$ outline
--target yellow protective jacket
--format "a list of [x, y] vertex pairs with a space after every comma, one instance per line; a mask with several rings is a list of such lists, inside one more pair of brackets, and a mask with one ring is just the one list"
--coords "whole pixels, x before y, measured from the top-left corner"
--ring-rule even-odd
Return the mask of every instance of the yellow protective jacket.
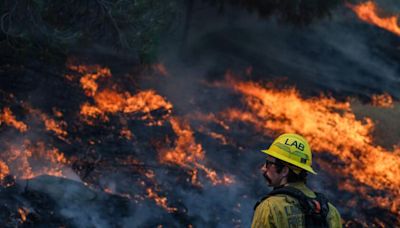
[[[283, 227], [298, 228], [305, 227], [304, 214], [302, 213], [300, 205], [296, 199], [292, 197], [287, 195], [282, 194], [271, 196], [261, 202], [257, 207], [254, 213], [251, 227], [254, 228], [274, 227], [279, 228]], [[328, 203], [329, 208], [329, 212], [327, 218], [328, 224], [330, 228], [337, 228], [342, 227], [341, 219], [340, 215], [338, 211], [332, 204]], [[315, 193], [307, 187], [303, 182], [299, 182], [287, 184], [290, 186], [298, 189], [303, 192], [307, 196], [312, 198], [316, 197]]]

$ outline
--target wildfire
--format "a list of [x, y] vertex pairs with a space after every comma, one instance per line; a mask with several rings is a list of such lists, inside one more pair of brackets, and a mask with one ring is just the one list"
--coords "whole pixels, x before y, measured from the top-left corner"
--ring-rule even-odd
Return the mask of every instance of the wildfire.
[[14, 127], [21, 132], [26, 132], [28, 128], [26, 124], [20, 121], [16, 120], [15, 116], [12, 113], [10, 108], [6, 107], [2, 109], [4, 110], [3, 111], [2, 115], [0, 112], [0, 124], [3, 122], [8, 125]]
[[111, 73], [109, 68], [102, 67], [98, 65], [89, 66], [85, 65], [68, 65], [69, 69], [80, 73], [85, 75], [79, 80], [83, 89], [84, 89], [87, 96], [92, 96], [96, 93], [98, 89], [98, 85], [96, 81], [100, 78], [111, 77]]
[[211, 132], [207, 131], [206, 134], [207, 134], [211, 137], [219, 141], [220, 141], [221, 144], [226, 145], [228, 144], [228, 141], [224, 135], [214, 132]]
[[194, 138], [193, 133], [187, 122], [181, 121], [177, 118], [171, 118], [170, 121], [173, 129], [177, 136], [176, 145], [174, 149], [162, 151], [160, 159], [164, 163], [169, 163], [176, 164], [187, 169], [195, 170], [191, 172], [192, 174], [192, 183], [198, 179], [197, 176], [198, 173], [196, 169], [202, 170], [206, 174], [207, 178], [211, 181], [213, 185], [222, 184], [229, 184], [233, 183], [233, 179], [229, 177], [225, 176], [222, 179], [218, 177], [215, 171], [204, 166], [201, 162], [205, 158], [205, 153], [203, 149], [201, 144], [196, 143]]
[[161, 197], [154, 191], [151, 188], [147, 188], [146, 190], [147, 196], [148, 198], [153, 199], [156, 203], [158, 205], [163, 208], [170, 213], [175, 212], [179, 209], [173, 207], [169, 207], [168, 205], [167, 198], [165, 197]]
[[379, 190], [389, 191], [391, 194], [387, 196], [395, 207], [391, 210], [396, 213], [400, 200], [399, 196], [400, 182], [400, 151], [389, 151], [374, 144], [371, 134], [375, 124], [368, 118], [360, 120], [351, 112], [350, 102], [339, 102], [332, 98], [322, 96], [315, 98], [303, 99], [295, 88], [280, 90], [265, 88], [258, 84], [250, 82], [232, 82], [231, 86], [245, 96], [244, 102], [251, 111], [247, 112], [236, 109], [229, 110], [224, 114], [226, 118], [248, 122], [255, 125], [258, 129], [270, 135], [274, 132], [294, 132], [302, 134], [308, 139], [314, 151], [319, 152], [329, 152], [339, 158], [346, 164], [341, 171], [343, 175], [355, 178], [358, 181]]
[[[3, 142], [3, 153], [0, 154], [0, 180], [2, 180], [8, 175], [12, 175], [16, 178], [21, 178], [25, 179], [32, 178], [39, 175], [45, 174], [59, 176], [63, 176], [62, 170], [68, 162], [63, 153], [59, 152], [57, 148], [47, 148], [44, 142], [40, 141], [36, 142], [32, 142], [28, 139], [23, 140], [19, 139], [19, 145], [15, 143], [13, 144], [6, 141]], [[47, 115], [25, 103], [21, 103], [21, 108], [23, 108], [25, 114], [31, 114], [31, 116], [43, 121], [46, 130], [54, 132], [57, 136], [57, 137], [66, 141], [67, 133], [63, 128], [66, 127], [66, 123], [62, 121], [58, 122]], [[26, 124], [20, 121], [16, 120], [10, 108], [5, 107], [0, 115], [0, 121], [16, 128], [21, 132], [25, 132], [29, 129]]]
[[9, 175], [10, 172], [8, 167], [7, 164], [0, 160], [0, 180], [4, 179], [5, 176]]
[[[27, 104], [23, 104], [23, 106], [27, 111], [35, 116], [36, 116], [44, 123], [46, 130], [54, 132], [58, 138], [64, 140], [64, 141], [68, 141], [66, 137], [68, 136], [68, 132], [64, 129], [67, 127], [67, 123], [64, 121], [57, 121], [51, 118], [46, 114], [37, 109], [32, 108], [31, 106]], [[61, 112], [57, 112], [54, 114], [59, 115], [63, 116]]]
[[83, 74], [82, 78], [80, 80], [81, 85], [87, 96], [93, 97], [95, 104], [93, 105], [87, 102], [81, 106], [80, 114], [84, 116], [84, 117], [99, 118], [104, 121], [108, 121], [107, 113], [114, 113], [118, 112], [125, 113], [140, 113], [144, 114], [140, 119], [151, 121], [150, 125], [160, 125], [160, 123], [151, 116], [150, 112], [163, 108], [163, 109], [167, 110], [167, 115], [169, 115], [172, 108], [172, 104], [159, 95], [153, 90], [141, 91], [134, 95], [127, 91], [123, 92], [116, 91], [114, 88], [106, 88], [100, 91], [96, 80], [102, 77], [107, 78], [111, 77], [111, 71], [107, 68], [103, 68], [97, 65], [93, 66], [81, 66], [69, 66], [69, 68]]
[[172, 150], [165, 152], [163, 161], [168, 162], [172, 162], [182, 166], [188, 166], [187, 162], [190, 163], [195, 163], [196, 161], [204, 159], [204, 152], [201, 144], [197, 144], [194, 139], [192, 131], [187, 123], [182, 123], [176, 118], [171, 118], [170, 122], [174, 131], [178, 137], [176, 143], [176, 147]]
[[155, 91], [151, 90], [146, 91], [142, 91], [135, 95], [131, 95], [129, 92], [121, 93], [106, 89], [96, 94], [94, 98], [96, 105], [94, 106], [87, 103], [83, 104], [80, 111], [81, 115], [94, 118], [99, 117], [107, 121], [106, 113], [111, 113], [119, 112], [126, 113], [143, 113], [142, 120], [148, 120], [152, 121], [153, 119], [150, 113], [152, 111], [163, 108], [170, 114], [172, 108], [172, 104], [165, 100], [162, 96], [158, 95]]
[[22, 222], [22, 223], [26, 221], [27, 216], [28, 212], [28, 210], [24, 208], [18, 208], [18, 211], [20, 215]]
[[392, 108], [393, 106], [393, 99], [388, 93], [384, 93], [384, 94], [377, 95], [373, 95], [372, 98], [372, 105], [378, 107], [388, 108]]
[[63, 176], [63, 169], [65, 164], [68, 164], [68, 161], [60, 151], [56, 148], [47, 149], [44, 142], [31, 143], [29, 140], [25, 140], [22, 146], [18, 146], [12, 145], [8, 147], [7, 153], [3, 153], [0, 158], [4, 161], [1, 165], [1, 177], [4, 178], [5, 174], [10, 173], [10, 172], [18, 178], [29, 179], [39, 175], [47, 174], [48, 175], [59, 176]]
[[400, 28], [398, 24], [398, 17], [396, 16], [384, 17], [380, 17], [378, 14], [378, 9], [376, 5], [373, 1], [369, 1], [367, 2], [361, 3], [357, 5], [347, 4], [347, 6], [355, 12], [360, 19], [371, 24], [372, 24], [389, 31], [395, 34], [400, 35]]

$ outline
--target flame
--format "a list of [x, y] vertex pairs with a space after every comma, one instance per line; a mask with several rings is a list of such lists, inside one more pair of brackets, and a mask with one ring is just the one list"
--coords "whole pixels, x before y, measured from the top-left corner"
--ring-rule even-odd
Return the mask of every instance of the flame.
[[178, 135], [176, 146], [173, 150], [166, 151], [163, 156], [163, 162], [171, 162], [186, 167], [188, 166], [187, 162], [190, 163], [196, 163], [196, 161], [204, 159], [204, 152], [201, 144], [197, 144], [194, 139], [192, 131], [187, 123], [182, 123], [176, 118], [171, 118], [170, 122], [174, 131]]
[[[64, 129], [67, 127], [67, 123], [64, 121], [57, 121], [51, 118], [46, 114], [39, 110], [31, 107], [29, 104], [23, 103], [22, 106], [23, 107], [30, 113], [39, 118], [44, 123], [46, 130], [54, 132], [59, 139], [66, 141], [69, 141], [67, 140], [68, 132]], [[53, 110], [54, 113], [59, 116], [61, 115], [62, 117], [62, 113], [60, 112], [55, 111], [54, 107]]]
[[46, 129], [50, 131], [53, 131], [59, 138], [64, 139], [66, 138], [68, 134], [67, 131], [64, 130], [63, 127], [66, 126], [66, 122], [62, 122], [60, 123], [50, 118], [45, 115], [41, 115], [43, 121], [44, 121]]
[[10, 108], [6, 107], [4, 108], [3, 109], [3, 114], [0, 113], [0, 125], [3, 121], [4, 123], [10, 126], [12, 126], [21, 132], [26, 132], [28, 128], [26, 124], [20, 121], [16, 120], [15, 116], [12, 113]]
[[134, 167], [135, 171], [142, 175], [138, 179], [138, 185], [144, 187], [145, 191], [145, 196], [136, 195], [132, 195], [132, 193], [122, 193], [117, 191], [115, 184], [111, 184], [111, 185], [103, 188], [103, 191], [107, 193], [121, 196], [133, 201], [137, 203], [146, 199], [146, 198], [154, 200], [157, 205], [164, 209], [169, 213], [172, 213], [178, 211], [178, 209], [174, 207], [168, 206], [168, 200], [166, 196], [160, 196], [159, 194], [162, 190], [157, 182], [155, 172], [152, 170], [147, 168], [146, 165], [132, 156], [127, 156], [116, 160], [120, 164]]
[[168, 205], [167, 198], [165, 197], [161, 197], [154, 191], [151, 188], [147, 188], [146, 190], [147, 196], [148, 198], [153, 199], [156, 203], [158, 205], [163, 208], [170, 213], [175, 212], [179, 209], [173, 207], [169, 207]]
[[7, 175], [9, 175], [10, 172], [9, 169], [8, 165], [4, 162], [0, 160], [0, 180], [4, 179]]
[[27, 216], [28, 212], [28, 210], [24, 208], [18, 208], [18, 211], [20, 215], [22, 222], [22, 223], [26, 221]]
[[115, 194], [115, 190], [108, 188], [104, 188], [103, 191], [110, 194]]
[[187, 122], [182, 121], [177, 118], [170, 118], [170, 122], [174, 131], [177, 136], [176, 144], [175, 148], [169, 150], [165, 150], [161, 152], [160, 159], [162, 163], [167, 163], [176, 164], [182, 167], [187, 169], [192, 170], [192, 183], [198, 179], [197, 176], [198, 173], [196, 169], [202, 170], [206, 174], [207, 178], [211, 181], [213, 185], [222, 184], [230, 184], [234, 182], [232, 178], [225, 176], [222, 179], [218, 177], [216, 172], [213, 170], [208, 168], [201, 163], [202, 160], [204, 160], [205, 154], [201, 144], [196, 143], [191, 129]]
[[[88, 103], [83, 103], [80, 110], [80, 115], [84, 116], [85, 117], [96, 118], [100, 118], [101, 119], [105, 122], [108, 121], [108, 118], [103, 111], [99, 108], [95, 106], [93, 106]], [[86, 122], [89, 123], [91, 123], [91, 121], [90, 121], [86, 118]]]
[[400, 28], [398, 24], [398, 18], [397, 16], [385, 17], [380, 17], [378, 14], [378, 9], [376, 5], [373, 1], [369, 1], [367, 2], [361, 3], [357, 5], [347, 4], [347, 6], [355, 12], [359, 18], [360, 19], [371, 24], [372, 24], [389, 31], [395, 34], [400, 35]]
[[372, 98], [372, 105], [378, 107], [388, 108], [392, 108], [394, 107], [393, 103], [393, 99], [388, 93], [384, 93], [384, 94], [377, 95], [373, 95]]
[[110, 77], [111, 77], [111, 72], [109, 68], [98, 66], [100, 65], [94, 65], [90, 66], [84, 65], [68, 65], [69, 69], [80, 73], [85, 75], [80, 79], [80, 81], [81, 85], [85, 92], [87, 96], [92, 96], [96, 93], [98, 89], [98, 85], [96, 82], [99, 78]]
[[120, 131], [120, 135], [128, 140], [131, 140], [133, 136], [132, 132], [128, 128], [124, 128]]
[[80, 114], [84, 117], [99, 118], [104, 121], [108, 121], [107, 113], [114, 113], [118, 112], [127, 113], [143, 113], [142, 120], [149, 120], [151, 125], [159, 125], [163, 123], [154, 119], [149, 112], [163, 108], [167, 111], [166, 117], [170, 114], [172, 108], [172, 104], [159, 95], [153, 90], [141, 91], [134, 95], [128, 92], [119, 92], [114, 89], [106, 88], [100, 91], [96, 80], [102, 77], [104, 78], [108, 78], [112, 76], [110, 71], [108, 68], [104, 68], [97, 65], [93, 66], [82, 66], [84, 65], [74, 66], [70, 65], [69, 69], [74, 70], [83, 75], [80, 81], [82, 88], [84, 89], [87, 96], [93, 97], [95, 104], [93, 105], [87, 102], [81, 106]]
[[213, 138], [220, 141], [222, 143], [220, 144], [227, 145], [228, 143], [228, 141], [224, 135], [214, 132], [207, 132], [208, 135]]
[[170, 113], [172, 108], [172, 104], [159, 95], [153, 90], [142, 91], [134, 95], [127, 92], [123, 93], [119, 93], [108, 89], [106, 89], [94, 95], [94, 99], [96, 104], [95, 106], [85, 103], [81, 107], [81, 115], [94, 118], [99, 117], [107, 121], [106, 113], [111, 113], [119, 112], [126, 113], [144, 113], [144, 116], [140, 119], [145, 120], [154, 120], [150, 113], [152, 111], [163, 108], [167, 111], [168, 115]]
[[1, 158], [9, 169], [8, 172], [10, 172], [18, 178], [25, 179], [29, 179], [44, 174], [56, 176], [64, 176], [62, 171], [65, 166], [68, 162], [63, 153], [62, 153], [56, 148], [47, 149], [44, 142], [31, 143], [29, 140], [25, 140], [22, 146], [11, 145], [6, 152], [1, 155]]
[[[329, 152], [343, 161], [346, 165], [340, 170], [342, 174], [353, 178], [357, 181], [379, 190], [389, 191], [388, 198], [394, 207], [390, 207], [394, 213], [399, 209], [400, 179], [400, 150], [390, 151], [374, 144], [371, 136], [374, 126], [372, 120], [367, 118], [359, 120], [351, 110], [350, 102], [341, 102], [329, 97], [322, 96], [315, 98], [303, 99], [295, 88], [280, 90], [269, 88], [265, 88], [258, 84], [250, 82], [231, 82], [232, 87], [244, 95], [244, 103], [250, 108], [248, 112], [235, 109], [228, 110], [224, 115], [231, 120], [240, 120], [253, 124], [259, 129], [270, 135], [277, 132], [294, 132], [304, 135], [309, 141], [311, 146], [315, 152]], [[375, 197], [375, 201], [381, 200]]]
[[[134, 169], [142, 175], [140, 179], [142, 180], [138, 183], [145, 188], [147, 198], [152, 199], [161, 207], [170, 213], [175, 212], [178, 210], [177, 208], [168, 206], [168, 201], [167, 197], [161, 197], [157, 192], [161, 191], [159, 184], [157, 183], [156, 176], [153, 170], [145, 168], [143, 163], [136, 159], [131, 156], [129, 156], [118, 162], [130, 166], [138, 166], [142, 168]], [[118, 195], [126, 197], [130, 199], [138, 198], [142, 201], [144, 198], [137, 196], [132, 197], [130, 194], [125, 194], [117, 193], [109, 188], [105, 189], [113, 194], [118, 194]]]
[[54, 115], [59, 118], [63, 117], [63, 113], [56, 108], [54, 106], [52, 109]]

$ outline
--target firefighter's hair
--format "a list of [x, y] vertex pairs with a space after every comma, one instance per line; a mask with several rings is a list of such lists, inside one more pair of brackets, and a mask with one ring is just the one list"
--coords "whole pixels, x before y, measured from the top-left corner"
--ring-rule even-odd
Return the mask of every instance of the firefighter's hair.
[[287, 182], [290, 183], [298, 182], [302, 182], [306, 183], [307, 179], [307, 171], [303, 170], [298, 174], [297, 174], [291, 169], [289, 164], [281, 160], [277, 159], [276, 160], [276, 169], [278, 173], [282, 172], [283, 168], [286, 166], [289, 168], [289, 172], [287, 178]]

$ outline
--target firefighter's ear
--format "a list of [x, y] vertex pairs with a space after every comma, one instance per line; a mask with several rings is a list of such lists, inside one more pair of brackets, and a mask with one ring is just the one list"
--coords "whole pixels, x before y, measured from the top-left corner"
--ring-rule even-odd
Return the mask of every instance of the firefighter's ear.
[[282, 170], [282, 175], [283, 177], [287, 177], [289, 173], [289, 167], [285, 166]]

